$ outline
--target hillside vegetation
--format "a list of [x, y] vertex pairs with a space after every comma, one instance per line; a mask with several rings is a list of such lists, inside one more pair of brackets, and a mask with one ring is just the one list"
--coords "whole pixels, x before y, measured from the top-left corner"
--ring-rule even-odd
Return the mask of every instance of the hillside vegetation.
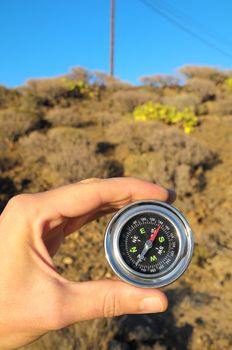
[[[161, 315], [124, 316], [113, 319], [88, 321], [48, 335], [24, 349], [33, 350], [67, 350], [71, 349], [92, 350], [217, 350], [232, 349], [231, 327], [232, 323], [231, 271], [232, 175], [232, 72], [209, 67], [184, 66], [179, 71], [180, 80], [173, 76], [161, 75], [142, 77], [140, 86], [134, 86], [120, 81], [100, 72], [91, 72], [79, 67], [75, 68], [68, 74], [57, 78], [30, 80], [25, 85], [12, 90], [0, 85], [0, 209], [3, 209], [10, 197], [18, 193], [43, 191], [64, 184], [91, 177], [138, 176], [176, 190], [178, 199], [175, 204], [187, 217], [194, 229], [196, 245], [193, 260], [188, 270], [182, 278], [166, 289], [170, 302], [168, 311]], [[115, 278], [104, 257], [103, 244], [104, 230], [109, 217], [89, 224], [67, 238], [54, 260], [60, 272], [68, 278], [79, 281], [104, 278]], [[88, 255], [89, 245], [92, 245], [96, 254]], [[95, 232], [94, 238], [89, 241], [88, 236]]]

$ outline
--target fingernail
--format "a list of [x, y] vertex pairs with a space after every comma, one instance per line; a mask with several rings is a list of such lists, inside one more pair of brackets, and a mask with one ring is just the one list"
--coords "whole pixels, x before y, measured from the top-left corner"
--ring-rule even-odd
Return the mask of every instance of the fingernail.
[[168, 193], [168, 202], [171, 203], [175, 201], [176, 199], [176, 192], [172, 189], [167, 189]]
[[143, 299], [140, 303], [140, 311], [146, 313], [163, 312], [166, 308], [166, 307], [159, 298], [155, 297], [157, 298], [151, 297], [150, 297]]

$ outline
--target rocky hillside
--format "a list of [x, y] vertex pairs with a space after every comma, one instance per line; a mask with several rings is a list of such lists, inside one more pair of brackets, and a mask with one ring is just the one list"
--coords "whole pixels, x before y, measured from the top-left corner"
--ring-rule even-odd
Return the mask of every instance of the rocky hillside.
[[[67, 350], [72, 349], [95, 350], [181, 350], [226, 350], [232, 348], [232, 299], [231, 295], [232, 213], [232, 73], [206, 67], [185, 66], [181, 70], [183, 79], [179, 81], [169, 76], [142, 77], [142, 86], [137, 87], [115, 80], [102, 73], [94, 73], [78, 68], [64, 76], [51, 79], [29, 81], [26, 85], [15, 89], [10, 89], [0, 86], [0, 205], [1, 211], [11, 196], [18, 193], [41, 191], [89, 177], [138, 176], [176, 190], [178, 199], [175, 204], [187, 217], [194, 229], [196, 245], [193, 260], [188, 270], [182, 278], [166, 289], [170, 302], [168, 311], [161, 315], [131, 315], [110, 319], [84, 322], [58, 332], [51, 333], [24, 349], [31, 350]], [[68, 278], [78, 281], [105, 278], [115, 278], [104, 257], [103, 244], [104, 230], [109, 217], [89, 224], [66, 239], [54, 260], [60, 272]], [[97, 261], [85, 252], [92, 243], [98, 257]], [[90, 244], [88, 238], [93, 231], [98, 232]]]

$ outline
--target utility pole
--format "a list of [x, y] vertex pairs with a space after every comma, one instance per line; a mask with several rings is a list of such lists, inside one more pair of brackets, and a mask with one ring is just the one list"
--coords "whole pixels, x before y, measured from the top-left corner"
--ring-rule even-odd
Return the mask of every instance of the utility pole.
[[115, 20], [115, 0], [111, 0], [111, 5], [110, 18], [111, 16], [110, 25], [110, 76], [114, 77], [114, 38], [115, 32], [114, 34]]

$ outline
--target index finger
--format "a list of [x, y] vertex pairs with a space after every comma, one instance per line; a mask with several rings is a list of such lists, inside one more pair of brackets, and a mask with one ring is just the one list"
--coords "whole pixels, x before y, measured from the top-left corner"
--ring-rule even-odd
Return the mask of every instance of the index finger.
[[70, 218], [82, 216], [97, 210], [106, 210], [118, 209], [125, 205], [137, 200], [148, 199], [154, 199], [164, 201], [171, 201], [175, 198], [170, 198], [170, 192], [159, 185], [136, 178], [126, 177], [122, 178], [96, 179], [90, 179], [82, 181], [81, 182], [67, 185], [44, 192], [36, 194], [38, 200], [41, 201], [41, 209], [46, 217], [47, 220], [54, 219], [59, 215], [63, 217]]

